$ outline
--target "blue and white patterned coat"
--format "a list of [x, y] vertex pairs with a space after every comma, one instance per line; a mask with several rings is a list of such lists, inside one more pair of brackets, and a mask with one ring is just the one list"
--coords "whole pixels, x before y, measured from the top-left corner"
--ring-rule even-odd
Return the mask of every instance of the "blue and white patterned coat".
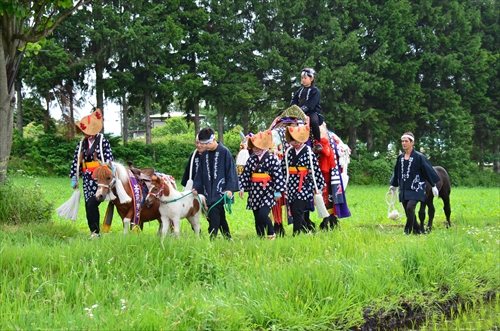
[[425, 201], [426, 187], [426, 180], [433, 188], [440, 179], [438, 175], [428, 160], [422, 153], [418, 152], [413, 149], [408, 160], [404, 160], [405, 153], [400, 154], [397, 159], [392, 177], [390, 182], [392, 186], [399, 187], [399, 199], [401, 202], [409, 200]]
[[[83, 154], [83, 161], [90, 162], [94, 161], [94, 153], [95, 153], [98, 161], [104, 160], [105, 163], [113, 160], [112, 150], [109, 141], [101, 134], [97, 134], [94, 141], [95, 147], [94, 152], [90, 153], [87, 145], [88, 141], [85, 141], [85, 138], [81, 140], [79, 144], [76, 147], [72, 164], [70, 170], [70, 177], [76, 176], [76, 173], [79, 160], [78, 152], [80, 149], [80, 145], [82, 145], [81, 150]], [[79, 170], [79, 177], [82, 178], [85, 201], [87, 201], [97, 192], [97, 180], [92, 178], [92, 173], [88, 171], [84, 172], [80, 163]], [[101, 144], [102, 146], [102, 152], [101, 149]]]
[[[299, 184], [300, 176], [296, 174], [290, 174], [289, 177], [287, 187], [287, 199], [290, 204], [295, 200], [312, 201], [313, 199], [315, 189], [311, 169], [311, 164], [309, 156], [312, 152], [310, 147], [305, 144], [298, 154], [295, 148], [289, 148], [285, 153], [282, 163], [282, 169], [285, 176], [287, 172], [286, 163], [286, 159], [288, 162], [288, 167], [306, 167], [309, 171], [303, 180], [302, 187], [299, 192]], [[317, 186], [318, 190], [321, 191], [326, 184], [323, 176], [319, 167], [318, 161], [315, 155], [312, 153], [312, 163]]]
[[[257, 210], [265, 206], [272, 208], [276, 203], [274, 192], [285, 192], [285, 178], [282, 172], [280, 160], [274, 155], [266, 151], [266, 152], [259, 161], [259, 157], [254, 154], [250, 156], [246, 163], [243, 171], [239, 178], [239, 188], [248, 192], [247, 209], [252, 210]], [[269, 175], [273, 178], [264, 186], [262, 182], [252, 182], [252, 173], [264, 173]]]

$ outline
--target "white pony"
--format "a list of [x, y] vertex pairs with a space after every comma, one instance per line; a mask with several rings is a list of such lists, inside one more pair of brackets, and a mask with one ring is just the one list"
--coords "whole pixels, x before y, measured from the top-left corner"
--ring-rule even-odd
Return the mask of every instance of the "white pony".
[[150, 203], [155, 198], [160, 199], [160, 205], [159, 209], [163, 225], [162, 230], [162, 243], [170, 228], [169, 224], [173, 224], [173, 234], [178, 237], [180, 233], [180, 219], [187, 218], [191, 225], [194, 232], [198, 235], [200, 234], [200, 218], [201, 212], [207, 210], [206, 201], [204, 196], [200, 194], [195, 195], [191, 192], [180, 192], [173, 187], [171, 183], [164, 181], [162, 177], [154, 175], [151, 178], [151, 184], [146, 203]]

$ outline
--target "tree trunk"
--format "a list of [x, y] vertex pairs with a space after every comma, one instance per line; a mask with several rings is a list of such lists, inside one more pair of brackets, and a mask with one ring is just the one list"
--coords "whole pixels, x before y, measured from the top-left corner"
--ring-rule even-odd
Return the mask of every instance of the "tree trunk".
[[8, 164], [12, 145], [13, 123], [14, 106], [15, 102], [13, 96], [13, 90], [9, 94], [8, 87], [8, 82], [5, 57], [6, 58], [3, 42], [1, 42], [0, 47], [0, 120], [0, 185], [5, 183]]
[[74, 139], [75, 137], [75, 127], [74, 122], [75, 124], [74, 117], [74, 93], [70, 92], [69, 95], [70, 100], [69, 107], [70, 111], [69, 116], [69, 137], [70, 139]]
[[51, 93], [49, 92], [45, 94], [46, 107], [44, 115], [44, 131], [47, 132], [49, 131], [50, 123], [50, 105]]
[[500, 173], [500, 144], [497, 140], [497, 143], [494, 144], [494, 155], [493, 168], [494, 172], [499, 173]]
[[366, 136], [367, 142], [367, 151], [372, 151], [373, 147], [373, 137], [371, 129], [368, 129], [367, 132]]
[[224, 135], [223, 118], [223, 112], [221, 108], [218, 108], [217, 111], [218, 133], [218, 142], [222, 143], [223, 145], [224, 141], [224, 138], [223, 133]]
[[199, 98], [194, 98], [193, 103], [194, 121], [195, 133], [195, 137], [196, 137], [200, 130], [200, 126], [199, 111]]
[[122, 114], [121, 112], [122, 119], [122, 123], [121, 121], [122, 127], [121, 133], [122, 135], [123, 143], [126, 144], [128, 143], [128, 119], [127, 115], [128, 111], [128, 105], [126, 95], [125, 93], [122, 98]]
[[151, 136], [151, 129], [150, 110], [151, 96], [149, 90], [145, 95], [145, 118], [146, 124], [145, 122], [146, 134], [146, 145], [151, 145], [152, 141]]
[[243, 112], [243, 127], [244, 133], [245, 135], [249, 133], [249, 111], [247, 107]]
[[357, 136], [356, 131], [356, 127], [352, 124], [350, 124], [349, 127], [349, 135], [348, 146], [349, 146], [351, 150], [352, 156], [356, 156], [357, 155], [356, 148], [356, 140]]
[[16, 80], [16, 84], [15, 84], [17, 96], [17, 127], [21, 137], [23, 137], [23, 119], [22, 98], [22, 92], [21, 94], [22, 83], [18, 80]]
[[103, 70], [104, 66], [97, 60], [95, 65], [96, 81], [96, 97], [97, 107], [101, 110], [103, 117], [103, 128], [102, 132], [104, 132], [104, 120], [106, 116], [104, 108], [104, 89], [103, 84], [104, 86], [103, 74]]

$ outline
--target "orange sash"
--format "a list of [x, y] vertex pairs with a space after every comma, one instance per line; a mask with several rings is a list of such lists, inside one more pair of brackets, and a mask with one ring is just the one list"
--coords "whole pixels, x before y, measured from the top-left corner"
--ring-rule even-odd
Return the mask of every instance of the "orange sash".
[[83, 167], [82, 168], [84, 172], [87, 171], [91, 173], [93, 173], [93, 172], [96, 168], [100, 166], [100, 162], [96, 161], [91, 161], [93, 162], [81, 162], [83, 163]]
[[268, 182], [272, 180], [272, 178], [270, 175], [263, 173], [253, 173], [251, 179], [252, 182], [262, 182], [263, 184], [263, 188], [265, 188]]
[[298, 175], [300, 176], [299, 181], [299, 185], [298, 189], [299, 193], [301, 191], [303, 182], [305, 177], [308, 173], [308, 171], [307, 167], [301, 166], [297, 167], [293, 167], [293, 166], [288, 168], [289, 172], [289, 174]]

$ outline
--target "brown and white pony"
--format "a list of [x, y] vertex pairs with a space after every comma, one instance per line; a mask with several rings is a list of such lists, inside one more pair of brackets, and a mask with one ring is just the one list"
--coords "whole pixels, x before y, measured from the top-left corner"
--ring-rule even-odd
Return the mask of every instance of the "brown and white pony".
[[173, 234], [178, 237], [180, 233], [180, 220], [184, 218], [188, 219], [194, 232], [198, 235], [200, 234], [200, 216], [203, 210], [207, 210], [205, 197], [201, 194], [195, 195], [191, 192], [179, 192], [171, 183], [160, 176], [154, 175], [151, 178], [151, 186], [146, 201], [146, 206], [152, 204], [156, 201], [160, 201], [159, 211], [161, 215], [162, 223], [166, 226], [162, 226], [161, 235], [163, 239], [166, 235], [171, 227], [167, 224], [173, 224]]
[[[159, 228], [157, 233], [161, 234], [162, 225], [161, 216], [159, 210], [160, 202], [153, 203], [147, 208], [141, 206], [142, 200], [142, 191], [140, 187], [132, 187], [135, 185], [131, 179], [134, 175], [124, 166], [117, 162], [111, 162], [103, 165], [94, 170], [93, 176], [98, 182], [98, 189], [96, 193], [96, 199], [101, 202], [107, 199], [113, 203], [122, 219], [124, 227], [123, 233], [127, 234], [129, 229], [134, 229], [132, 228], [138, 225], [142, 231], [144, 222], [155, 220], [159, 221]], [[139, 212], [139, 217], [136, 217], [137, 212]]]

